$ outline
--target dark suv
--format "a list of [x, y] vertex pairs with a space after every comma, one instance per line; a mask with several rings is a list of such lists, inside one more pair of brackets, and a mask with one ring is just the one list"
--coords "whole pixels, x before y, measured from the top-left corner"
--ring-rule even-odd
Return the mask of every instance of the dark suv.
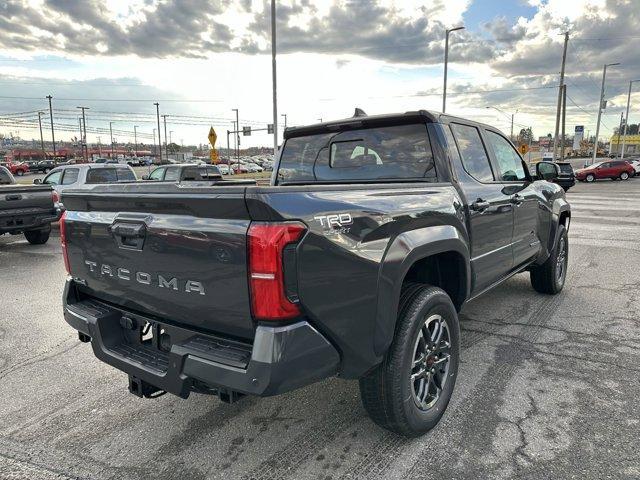
[[576, 181], [575, 174], [572, 165], [568, 162], [556, 162], [560, 169], [558, 178], [555, 179], [554, 182], [561, 186], [564, 190], [566, 192], [575, 185]]

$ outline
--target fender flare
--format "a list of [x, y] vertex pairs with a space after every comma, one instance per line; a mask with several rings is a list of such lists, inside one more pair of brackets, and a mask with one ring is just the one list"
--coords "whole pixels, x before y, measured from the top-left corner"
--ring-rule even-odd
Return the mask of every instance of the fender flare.
[[376, 312], [374, 339], [374, 353], [381, 358], [386, 352], [393, 339], [394, 334], [403, 279], [411, 267], [415, 262], [430, 256], [446, 252], [454, 252], [460, 254], [464, 260], [465, 276], [464, 299], [468, 298], [470, 289], [471, 274], [470, 269], [470, 256], [467, 236], [451, 225], [437, 225], [418, 229], [405, 232], [397, 236], [390, 245], [381, 264], [378, 283], [378, 300]]
[[552, 208], [552, 220], [550, 234], [548, 240], [547, 250], [550, 252], [552, 251], [555, 244], [556, 244], [560, 221], [562, 214], [566, 212], [571, 216], [571, 211], [570, 204], [563, 198], [558, 198], [553, 201]]

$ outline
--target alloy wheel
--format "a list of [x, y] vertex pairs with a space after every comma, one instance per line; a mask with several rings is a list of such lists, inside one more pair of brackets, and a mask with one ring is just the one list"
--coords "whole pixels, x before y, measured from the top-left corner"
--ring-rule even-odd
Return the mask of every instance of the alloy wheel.
[[556, 259], [556, 279], [559, 285], [563, 285], [565, 279], [567, 267], [568, 259], [566, 244], [567, 244], [567, 238], [563, 236], [560, 241], [558, 245], [558, 253]]
[[428, 317], [420, 328], [414, 347], [413, 358], [410, 375], [411, 390], [414, 402], [420, 410], [427, 411], [437, 402], [447, 381], [451, 351], [451, 341], [448, 323], [441, 315], [433, 314]]

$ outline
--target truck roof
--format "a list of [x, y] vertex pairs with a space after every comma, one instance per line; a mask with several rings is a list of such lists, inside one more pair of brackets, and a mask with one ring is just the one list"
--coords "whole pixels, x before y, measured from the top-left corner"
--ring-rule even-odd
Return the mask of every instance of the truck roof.
[[446, 123], [455, 122], [456, 120], [495, 130], [493, 126], [464, 118], [436, 112], [425, 110], [408, 111], [403, 113], [393, 113], [377, 115], [367, 115], [356, 109], [356, 114], [352, 117], [302, 126], [287, 127], [284, 131], [284, 137], [285, 139], [317, 133], [328, 133], [343, 130], [356, 129], [364, 127], [382, 126], [421, 122], [428, 123]]

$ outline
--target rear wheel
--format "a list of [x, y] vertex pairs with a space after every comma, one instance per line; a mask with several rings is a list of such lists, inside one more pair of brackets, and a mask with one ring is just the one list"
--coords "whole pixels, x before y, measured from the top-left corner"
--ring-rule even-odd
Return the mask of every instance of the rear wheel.
[[530, 278], [532, 286], [537, 292], [549, 294], [557, 294], [562, 290], [565, 283], [568, 263], [568, 237], [566, 229], [563, 225], [559, 225], [557, 235], [556, 243], [552, 252], [548, 259], [541, 266], [535, 266], [530, 269]]
[[33, 230], [29, 230], [24, 232], [25, 237], [30, 244], [37, 245], [45, 244], [48, 240], [50, 236], [51, 230], [50, 224], [46, 229]]
[[622, 172], [619, 177], [621, 181], [622, 180], [628, 180], [629, 178], [629, 173], [627, 172]]
[[22, 170], [17, 170], [16, 173], [17, 176], [22, 176], [24, 175], [24, 171]]
[[360, 380], [360, 388], [363, 405], [373, 421], [384, 428], [406, 436], [418, 436], [432, 429], [438, 422], [446, 409], [454, 389], [459, 359], [459, 327], [457, 313], [448, 295], [440, 288], [419, 284], [409, 284], [403, 289], [394, 339], [382, 363]]

